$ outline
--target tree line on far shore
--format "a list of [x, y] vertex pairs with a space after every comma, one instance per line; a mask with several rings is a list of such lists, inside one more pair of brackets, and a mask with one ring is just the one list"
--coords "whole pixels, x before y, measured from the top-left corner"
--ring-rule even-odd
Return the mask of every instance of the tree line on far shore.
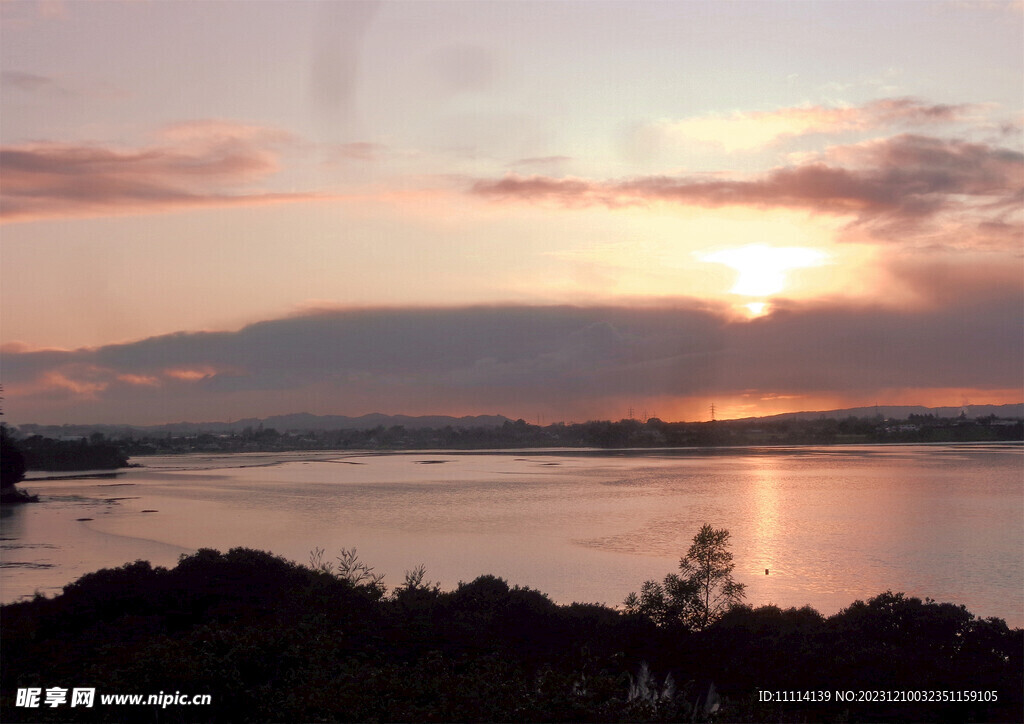
[[113, 469], [124, 465], [128, 457], [197, 452], [214, 453], [319, 450], [375, 450], [569, 448], [628, 449], [745, 446], [1004, 441], [1024, 441], [1024, 421], [987, 416], [978, 418], [938, 418], [933, 415], [912, 415], [904, 420], [876, 418], [760, 419], [701, 422], [666, 422], [659, 419], [607, 421], [534, 425], [521, 419], [490, 427], [408, 428], [400, 425], [355, 429], [284, 431], [258, 426], [231, 433], [147, 434], [138, 431], [96, 432], [70, 440], [55, 440], [38, 434], [22, 435], [16, 442], [25, 451], [29, 470]]

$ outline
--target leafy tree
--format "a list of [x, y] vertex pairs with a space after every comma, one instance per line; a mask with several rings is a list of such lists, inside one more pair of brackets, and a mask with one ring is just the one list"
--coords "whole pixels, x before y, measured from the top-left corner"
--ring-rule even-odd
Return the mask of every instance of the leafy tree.
[[16, 488], [16, 484], [23, 480], [26, 469], [26, 464], [23, 453], [10, 437], [5, 426], [0, 425], [0, 503], [6, 504], [11, 503], [38, 502], [38, 497], [26, 493]]
[[735, 564], [729, 546], [730, 533], [724, 529], [716, 530], [706, 523], [695, 536], [687, 554], [679, 561], [680, 574], [668, 574], [662, 583], [651, 580], [644, 582], [639, 595], [632, 593], [624, 600], [627, 612], [645, 615], [661, 626], [681, 625], [692, 630], [702, 630], [722, 616], [728, 609], [742, 601], [745, 596], [745, 584], [734, 582], [732, 574]]
[[[0, 425], [0, 490], [9, 493], [13, 491], [15, 485], [23, 479], [26, 468], [23, 454], [10, 438], [6, 425]], [[0, 384], [0, 400], [3, 400], [3, 388]], [[4, 415], [0, 409], [0, 416]]]
[[[318, 547], [311, 552], [309, 567], [313, 570], [329, 574], [337, 578], [348, 582], [354, 587], [362, 589], [370, 593], [378, 599], [384, 596], [387, 590], [383, 582], [384, 574], [374, 573], [374, 568], [361, 561], [354, 546], [352, 549], [342, 548], [336, 559], [337, 563], [324, 560], [325, 550]], [[417, 583], [422, 583], [422, 577]]]
[[0, 466], [2, 466], [2, 473], [0, 473], [0, 488], [7, 489], [13, 489], [14, 485], [23, 479], [25, 471], [25, 465], [24, 458], [19, 448], [9, 438], [6, 428], [0, 427]]

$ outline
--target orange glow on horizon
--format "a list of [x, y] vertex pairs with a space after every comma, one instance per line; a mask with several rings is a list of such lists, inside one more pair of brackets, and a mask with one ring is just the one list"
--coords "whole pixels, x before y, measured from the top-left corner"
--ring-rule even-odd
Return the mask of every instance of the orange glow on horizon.
[[[1024, 390], [1014, 389], [913, 388], [888, 390], [875, 393], [840, 395], [825, 392], [801, 394], [750, 392], [711, 394], [676, 399], [652, 398], [622, 401], [621, 413], [617, 407], [604, 413], [586, 418], [577, 416], [576, 423], [586, 419], [601, 419], [618, 420], [625, 417], [625, 411], [631, 406], [639, 414], [641, 410], [655, 411], [658, 418], [666, 422], [698, 422], [711, 420], [711, 404], [715, 405], [715, 419], [722, 421], [805, 412], [814, 412], [857, 408], [918, 406], [932, 408], [989, 405], [1018, 404], [1024, 402]], [[552, 415], [551, 420], [559, 419]]]

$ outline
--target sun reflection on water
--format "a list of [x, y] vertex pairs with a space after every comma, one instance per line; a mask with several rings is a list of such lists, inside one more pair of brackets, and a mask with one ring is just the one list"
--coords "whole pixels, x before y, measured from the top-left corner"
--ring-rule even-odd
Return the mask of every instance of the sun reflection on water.
[[758, 458], [756, 467], [750, 471], [750, 478], [752, 482], [751, 497], [755, 515], [753, 528], [754, 542], [753, 560], [759, 561], [763, 568], [769, 571], [768, 575], [784, 573], [779, 556], [781, 530], [779, 481], [773, 460], [769, 458]]

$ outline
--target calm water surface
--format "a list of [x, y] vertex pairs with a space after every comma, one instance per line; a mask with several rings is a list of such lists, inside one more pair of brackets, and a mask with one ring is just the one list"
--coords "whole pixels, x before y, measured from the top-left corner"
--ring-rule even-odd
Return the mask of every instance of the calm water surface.
[[1016, 444], [976, 445], [836, 447], [714, 451], [662, 451], [640, 454], [518, 451], [492, 454], [426, 453], [396, 454], [302, 453], [138, 458], [145, 467], [104, 479], [26, 481], [21, 487], [39, 494], [44, 502], [4, 511], [0, 526], [0, 593], [5, 603], [37, 592], [52, 594], [84, 573], [142, 558], [172, 566], [180, 555], [201, 548], [256, 547], [305, 563], [312, 548], [357, 547], [361, 558], [386, 575], [385, 583], [399, 585], [405, 571], [421, 563], [445, 589], [488, 572], [545, 592], [555, 600], [618, 603], [645, 580], [671, 573], [704, 522], [731, 530], [736, 579], [747, 584], [750, 604], [811, 605], [826, 614], [889, 589], [964, 604], [976, 615], [1004, 617], [1012, 626], [1024, 626], [1024, 448]]

